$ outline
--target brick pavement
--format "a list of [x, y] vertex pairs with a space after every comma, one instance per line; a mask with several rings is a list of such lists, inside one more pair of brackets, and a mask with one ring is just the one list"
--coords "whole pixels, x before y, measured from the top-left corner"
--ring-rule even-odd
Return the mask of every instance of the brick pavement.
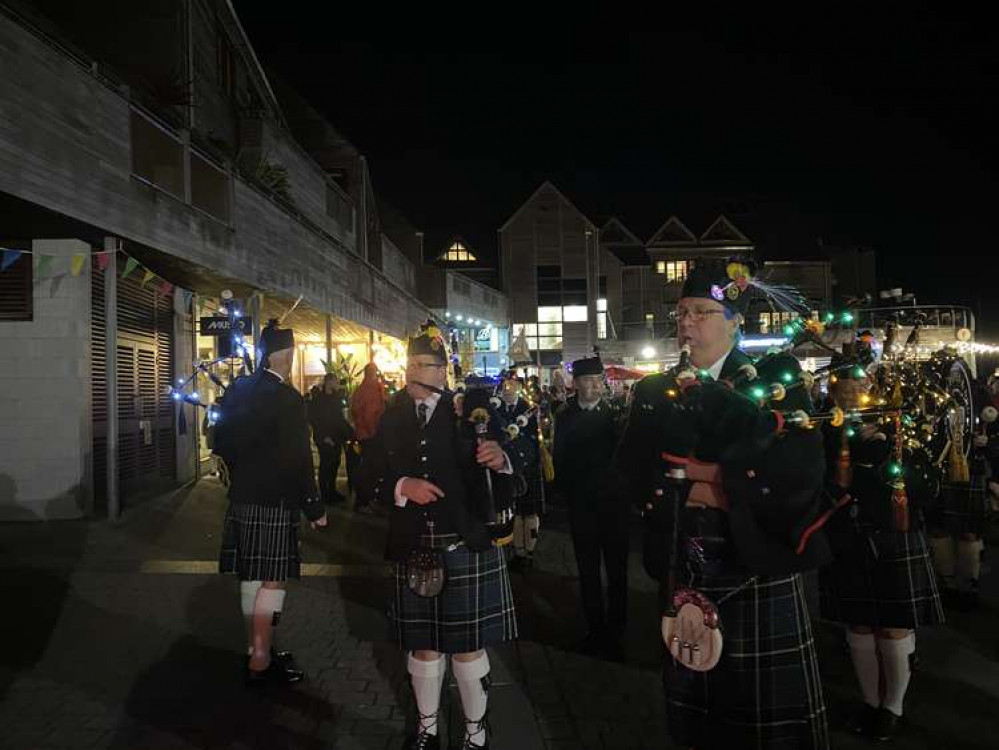
[[[0, 635], [9, 646], [0, 664], [0, 748], [397, 748], [411, 705], [401, 657], [388, 639], [384, 614], [387, 581], [380, 558], [384, 521], [337, 509], [330, 529], [303, 533], [303, 557], [312, 572], [293, 588], [279, 633], [283, 644], [295, 650], [309, 680], [289, 690], [248, 691], [240, 683], [242, 629], [233, 581], [207, 572], [217, 551], [224, 499], [211, 479], [172, 495], [153, 499], [127, 513], [123, 522], [69, 522], [0, 525], [0, 589], [14, 606], [2, 619]], [[632, 559], [628, 662], [616, 665], [573, 653], [571, 646], [582, 635], [570, 545], [556, 512], [547, 524], [534, 573], [513, 576], [523, 639], [491, 653], [496, 681], [492, 701], [498, 748], [667, 748], [658, 662], [654, 589]], [[952, 750], [985, 746], [999, 708], [999, 667], [996, 663], [995, 609], [959, 618], [949, 627], [920, 634], [921, 666], [908, 701], [910, 731], [896, 748], [947, 747]], [[833, 725], [837, 726], [856, 695], [849, 663], [835, 629], [821, 626], [822, 668]], [[834, 748], [860, 748], [863, 744], [837, 730]], [[452, 685], [449, 704], [459, 705]]]

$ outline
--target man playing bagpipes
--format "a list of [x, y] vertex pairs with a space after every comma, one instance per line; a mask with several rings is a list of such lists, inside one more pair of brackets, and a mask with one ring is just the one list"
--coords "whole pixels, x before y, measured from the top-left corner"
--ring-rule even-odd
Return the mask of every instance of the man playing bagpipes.
[[[501, 379], [499, 396], [501, 403], [498, 410], [516, 442], [521, 462], [524, 466], [524, 471], [514, 476], [514, 505], [513, 554], [510, 560], [510, 568], [515, 571], [526, 572], [532, 569], [540, 530], [540, 518], [544, 510], [544, 486], [541, 469], [538, 419], [539, 415], [539, 404], [529, 402], [524, 396], [524, 383], [511, 371], [506, 371]], [[528, 455], [534, 456], [530, 462], [525, 461]]]
[[387, 556], [395, 565], [394, 594], [390, 610], [400, 648], [407, 652], [407, 664], [419, 716], [417, 727], [403, 748], [424, 750], [440, 748], [438, 716], [441, 690], [445, 680], [448, 654], [466, 718], [462, 748], [488, 747], [487, 700], [489, 661], [485, 647], [514, 639], [518, 632], [506, 560], [500, 547], [512, 534], [512, 476], [520, 451], [509, 454], [502, 449], [503, 425], [490, 404], [490, 393], [480, 389], [466, 391], [458, 416], [453, 393], [445, 390], [449, 357], [441, 330], [430, 324], [409, 341], [405, 388], [391, 399], [365, 452], [359, 479], [362, 487], [390, 508]]
[[668, 650], [663, 673], [669, 732], [677, 744], [700, 749], [827, 748], [829, 740], [817, 660], [800, 573], [828, 561], [830, 552], [821, 533], [824, 460], [820, 431], [801, 428], [808, 423], [809, 387], [795, 359], [786, 353], [769, 357], [755, 369], [736, 345], [751, 290], [758, 287], [779, 303], [795, 300], [787, 289], [767, 286], [753, 279], [749, 263], [700, 261], [685, 281], [675, 315], [683, 352], [680, 365], [667, 373], [645, 377], [636, 385], [628, 426], [618, 452], [618, 467], [633, 499], [642, 507], [647, 528], [643, 553], [647, 571], [661, 581], [663, 637]]
[[851, 730], [881, 742], [895, 735], [910, 677], [910, 658], [915, 650], [914, 628], [941, 624], [944, 618], [923, 526], [922, 509], [937, 485], [937, 470], [924, 450], [903, 446], [902, 412], [879, 415], [878, 423], [862, 422], [870, 382], [865, 367], [874, 358], [860, 340], [843, 355], [833, 358], [828, 390], [835, 407], [855, 416], [822, 424], [827, 457], [826, 494], [838, 509], [825, 528], [836, 558], [820, 574], [822, 611], [824, 618], [846, 624], [851, 657], [864, 700], [863, 706], [851, 722]]

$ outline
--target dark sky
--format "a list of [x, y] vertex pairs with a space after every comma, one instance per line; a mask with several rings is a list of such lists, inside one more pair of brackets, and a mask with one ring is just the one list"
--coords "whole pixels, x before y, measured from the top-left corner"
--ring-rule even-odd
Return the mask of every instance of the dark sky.
[[917, 292], [921, 301], [971, 301], [980, 290], [987, 317], [999, 316], [987, 300], [999, 297], [983, 269], [999, 267], [992, 228], [999, 189], [998, 40], [984, 21], [923, 12], [912, 4], [899, 16], [807, 19], [736, 17], [720, 9], [710, 23], [654, 33], [624, 30], [611, 18], [580, 20], [566, 16], [559, 27], [522, 9], [503, 14], [511, 29], [486, 17], [428, 31], [397, 18], [392, 23], [342, 15], [342, 9], [294, 14], [283, 4], [236, 0], [235, 5], [260, 57], [292, 84], [368, 156], [376, 189], [427, 233], [459, 232], [484, 245], [495, 245], [495, 229], [547, 178], [596, 221], [615, 214], [645, 239], [672, 213], [692, 219], [740, 200], [752, 210], [762, 252], [787, 257], [814, 252], [815, 238], [873, 246], [880, 252], [880, 286], [903, 285]]

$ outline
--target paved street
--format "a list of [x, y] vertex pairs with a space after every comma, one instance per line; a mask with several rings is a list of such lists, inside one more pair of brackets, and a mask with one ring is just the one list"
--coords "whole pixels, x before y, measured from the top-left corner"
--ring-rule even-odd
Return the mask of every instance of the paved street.
[[[381, 555], [383, 520], [337, 509], [330, 528], [302, 535], [306, 577], [292, 589], [280, 634], [283, 647], [294, 650], [308, 679], [291, 689], [246, 690], [240, 682], [242, 630], [234, 582], [213, 574], [224, 503], [221, 487], [212, 478], [128, 510], [122, 522], [62, 522], [0, 525], [0, 585], [6, 605], [0, 631], [7, 646], [0, 668], [0, 748], [397, 748], [412, 705], [400, 655], [388, 638], [384, 611], [387, 581]], [[668, 748], [657, 668], [659, 655], [654, 593], [634, 558], [628, 663], [613, 664], [573, 654], [571, 645], [581, 637], [571, 549], [557, 510], [549, 519], [535, 573], [513, 578], [523, 638], [517, 643], [491, 653], [495, 680], [491, 701], [497, 748]], [[999, 671], [993, 586], [987, 611], [919, 635], [921, 662], [907, 703], [908, 731], [896, 748], [987, 748], [999, 714]], [[820, 625], [823, 671], [833, 727], [838, 726], [856, 694], [851, 669], [835, 627]], [[867, 745], [836, 731], [834, 748], [859, 748]], [[449, 703], [459, 712], [457, 693], [452, 686]]]

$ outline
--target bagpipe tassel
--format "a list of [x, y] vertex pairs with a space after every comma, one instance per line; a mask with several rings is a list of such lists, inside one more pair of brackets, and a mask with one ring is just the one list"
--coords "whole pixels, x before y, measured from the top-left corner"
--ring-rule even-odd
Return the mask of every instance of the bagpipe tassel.
[[852, 475], [851, 454], [848, 440], [846, 430], [842, 430], [841, 445], [837, 461], [835, 473], [835, 479], [838, 486], [844, 489], [851, 487], [852, 483]]
[[908, 532], [910, 524], [908, 499], [904, 482], [899, 481], [894, 486], [891, 495], [893, 520], [896, 531], [903, 532]]

